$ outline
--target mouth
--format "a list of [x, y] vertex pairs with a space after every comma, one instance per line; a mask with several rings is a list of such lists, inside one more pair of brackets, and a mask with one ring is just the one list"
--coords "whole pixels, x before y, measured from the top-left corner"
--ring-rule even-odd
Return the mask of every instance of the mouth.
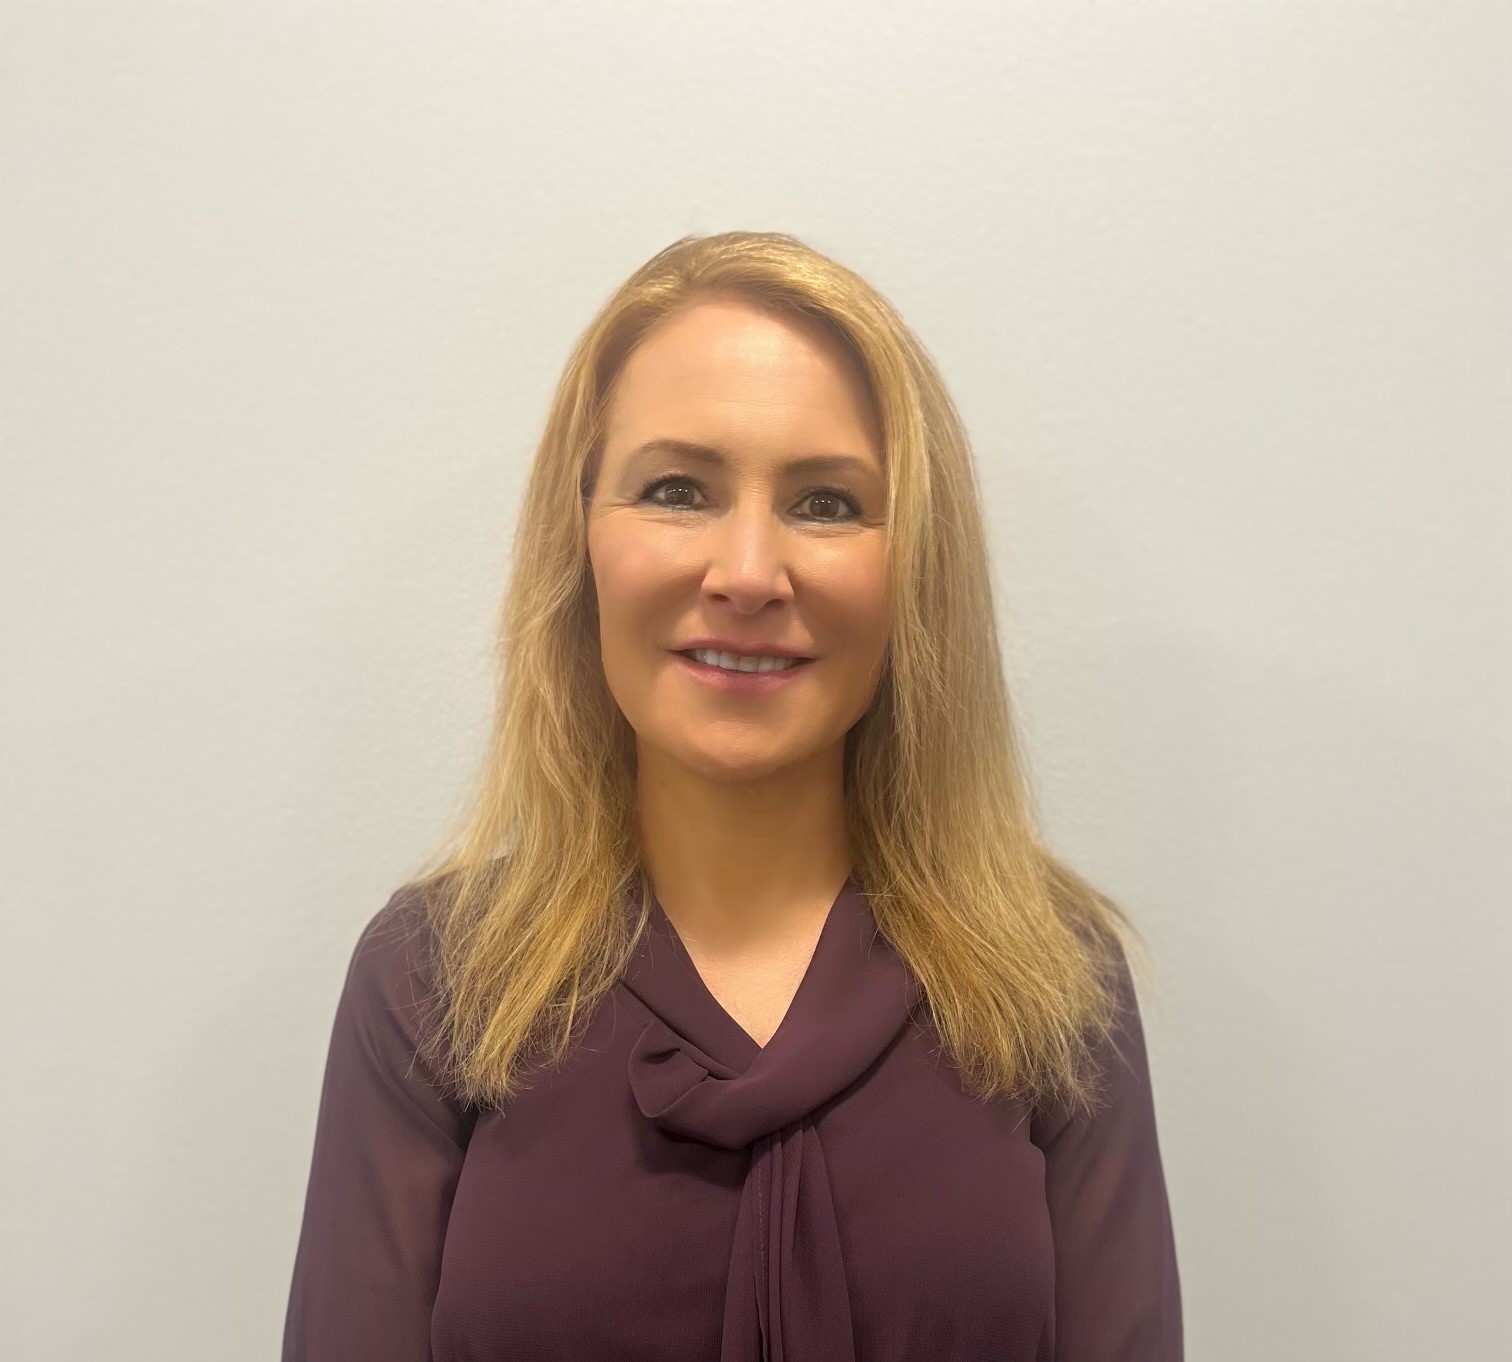
[[689, 652], [680, 652], [673, 647], [666, 651], [685, 665], [691, 675], [727, 691], [737, 692], [748, 691], [760, 695], [784, 685], [817, 660], [812, 658], [794, 658], [788, 667], [769, 667], [764, 671], [742, 671], [737, 668], [718, 667], [710, 662], [701, 662]]
[[667, 650], [674, 656], [684, 659], [696, 667], [704, 668], [733, 677], [759, 677], [787, 675], [813, 663], [817, 659], [810, 657], [782, 659], [790, 665], [767, 668], [760, 670], [747, 670], [722, 668], [712, 664], [700, 661], [695, 655], [693, 650]]

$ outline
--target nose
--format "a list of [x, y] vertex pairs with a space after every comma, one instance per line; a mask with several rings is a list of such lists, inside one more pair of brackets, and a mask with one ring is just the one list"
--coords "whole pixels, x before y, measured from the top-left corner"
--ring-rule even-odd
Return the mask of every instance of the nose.
[[769, 599], [791, 597], [790, 565], [797, 538], [769, 505], [753, 498], [710, 525], [707, 534], [707, 564], [704, 583], [707, 590], [757, 609]]

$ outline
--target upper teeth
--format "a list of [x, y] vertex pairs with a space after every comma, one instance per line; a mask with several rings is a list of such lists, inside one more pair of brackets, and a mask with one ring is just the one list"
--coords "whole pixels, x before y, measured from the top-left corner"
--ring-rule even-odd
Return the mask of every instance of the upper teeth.
[[703, 663], [729, 670], [748, 672], [761, 672], [786, 669], [798, 664], [802, 658], [750, 656], [700, 649], [689, 650], [689, 655]]

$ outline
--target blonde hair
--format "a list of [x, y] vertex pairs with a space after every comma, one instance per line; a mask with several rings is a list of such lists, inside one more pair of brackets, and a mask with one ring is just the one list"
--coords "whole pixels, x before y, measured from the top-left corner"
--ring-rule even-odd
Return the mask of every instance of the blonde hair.
[[490, 739], [471, 799], [412, 881], [431, 933], [435, 988], [422, 1050], [451, 1094], [472, 1105], [503, 1105], [521, 1083], [532, 1055], [558, 1062], [598, 1000], [622, 973], [648, 920], [651, 889], [636, 844], [634, 734], [607, 688], [598, 649], [597, 601], [587, 555], [586, 511], [602, 450], [607, 401], [624, 360], [655, 325], [706, 297], [729, 296], [822, 324], [856, 360], [875, 408], [887, 472], [886, 550], [894, 604], [887, 653], [873, 704], [845, 737], [848, 854], [879, 929], [920, 981], [930, 1019], [967, 1092], [1092, 1109], [1092, 1049], [1113, 1032], [1125, 913], [1045, 848], [1035, 828], [998, 648], [978, 487], [965, 427], [928, 354], [888, 302], [859, 276], [786, 233], [734, 232], [679, 240], [649, 259], [614, 293], [578, 339], [564, 368], [528, 478], [498, 635], [499, 690]]

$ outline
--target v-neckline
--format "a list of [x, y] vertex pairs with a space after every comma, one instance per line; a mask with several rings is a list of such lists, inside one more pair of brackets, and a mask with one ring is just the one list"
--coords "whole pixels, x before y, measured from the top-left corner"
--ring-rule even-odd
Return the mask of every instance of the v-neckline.
[[761, 1054], [770, 1048], [794, 1018], [825, 953], [827, 939], [836, 932], [840, 916], [838, 910], [848, 890], [854, 890], [852, 873], [848, 873], [832, 899], [805, 967], [783, 1016], [764, 1045], [756, 1040], [719, 1000], [703, 977], [675, 926], [671, 921], [653, 887], [651, 912], [656, 928], [669, 940], [682, 968], [689, 978], [706, 1012], [716, 1019], [722, 1031], [735, 1033], [743, 1043], [742, 1048]]

